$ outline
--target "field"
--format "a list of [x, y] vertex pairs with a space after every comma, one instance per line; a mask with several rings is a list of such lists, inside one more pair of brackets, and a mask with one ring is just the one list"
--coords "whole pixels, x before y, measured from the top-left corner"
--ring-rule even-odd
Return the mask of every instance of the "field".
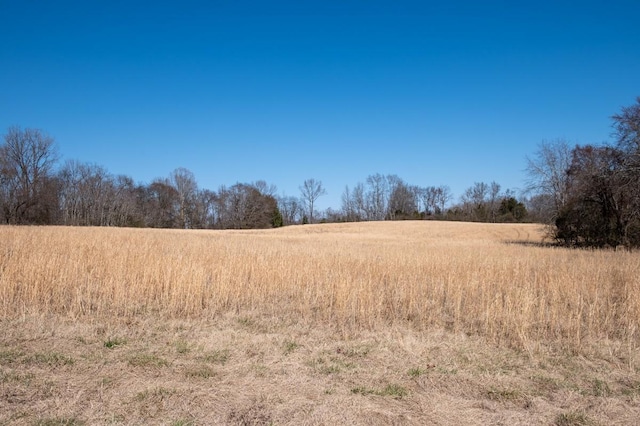
[[449, 223], [424, 221], [310, 225], [260, 231], [194, 231], [51, 227], [0, 227], [0, 424], [51, 425], [108, 424], [198, 425], [202, 424], [273, 425], [288, 424], [544, 424], [567, 425], [636, 424], [640, 412], [640, 252], [569, 250], [544, 244], [544, 231], [539, 225]]

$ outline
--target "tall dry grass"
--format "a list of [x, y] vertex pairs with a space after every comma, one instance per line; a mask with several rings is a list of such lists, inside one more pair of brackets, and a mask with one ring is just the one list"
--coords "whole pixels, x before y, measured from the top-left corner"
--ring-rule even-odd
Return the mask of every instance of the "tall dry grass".
[[339, 327], [369, 327], [398, 322], [411, 323], [418, 327], [440, 327], [480, 335], [505, 344], [527, 348], [542, 342], [566, 344], [579, 350], [584, 342], [606, 339], [634, 349], [640, 341], [640, 253], [574, 250], [538, 246], [543, 232], [537, 225], [501, 225], [433, 222], [380, 223], [313, 225], [262, 231], [193, 231], [50, 227], [0, 227], [0, 317], [9, 318], [36, 313], [81, 316], [126, 316], [149, 314], [172, 317], [213, 317], [224, 312], [251, 312], [307, 321], [331, 322]]

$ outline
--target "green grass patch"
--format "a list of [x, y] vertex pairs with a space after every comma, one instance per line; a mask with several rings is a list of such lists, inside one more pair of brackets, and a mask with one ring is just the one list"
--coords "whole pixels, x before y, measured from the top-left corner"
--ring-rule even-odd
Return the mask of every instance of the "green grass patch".
[[501, 402], [516, 401], [522, 398], [522, 394], [519, 390], [498, 389], [492, 388], [486, 392], [486, 396], [491, 400]]
[[580, 412], [573, 411], [566, 413], [562, 413], [556, 416], [553, 424], [556, 426], [589, 426], [594, 424], [584, 413]]
[[177, 420], [170, 423], [170, 426], [195, 426], [195, 423], [189, 420], [184, 420], [180, 419], [182, 420]]
[[176, 393], [176, 389], [170, 389], [162, 387], [154, 387], [156, 388], [147, 389], [139, 393], [133, 398], [137, 401], [147, 401], [152, 400], [157, 401], [161, 401], [172, 395]]
[[594, 379], [592, 383], [592, 393], [594, 396], [601, 397], [606, 397], [611, 395], [611, 390], [607, 382], [598, 379]]
[[104, 347], [109, 349], [113, 349], [119, 346], [126, 344], [127, 342], [126, 340], [121, 338], [115, 337], [111, 338], [110, 338], [103, 343]]
[[624, 381], [622, 384], [623, 388], [621, 391], [622, 396], [623, 395], [628, 396], [640, 395], [640, 381]]
[[361, 395], [365, 396], [370, 395], [384, 396], [388, 396], [392, 397], [396, 399], [400, 399], [408, 395], [408, 391], [402, 386], [395, 384], [388, 384], [382, 389], [377, 389], [364, 387], [364, 386], [352, 388], [351, 391], [352, 393]]
[[147, 354], [143, 353], [141, 354], [137, 354], [130, 358], [129, 359], [129, 365], [137, 367], [169, 367], [169, 362], [162, 358], [152, 354]]
[[56, 352], [40, 352], [32, 355], [26, 359], [27, 362], [36, 364], [45, 365], [52, 367], [57, 367], [64, 366], [73, 365], [75, 361], [72, 357]]
[[190, 348], [188, 342], [184, 340], [179, 340], [174, 343], [175, 350], [176, 349], [177, 354], [185, 354], [189, 352]]
[[36, 377], [34, 373], [24, 373], [24, 374], [17, 372], [10, 371], [4, 372], [6, 371], [0, 371], [0, 383], [17, 383], [25, 385], [29, 385]]
[[84, 425], [86, 422], [79, 420], [75, 418], [48, 418], [46, 419], [41, 419], [37, 420], [34, 424], [36, 426], [77, 426]]
[[395, 384], [388, 384], [380, 393], [381, 396], [390, 396], [397, 399], [401, 399], [408, 394], [408, 391], [402, 386]]
[[288, 355], [292, 353], [297, 349], [301, 346], [300, 345], [293, 341], [285, 341], [283, 347], [283, 349], [284, 355]]
[[335, 352], [345, 357], [354, 358], [354, 357], [361, 358], [365, 357], [371, 352], [371, 347], [367, 345], [361, 345], [353, 347], [338, 347]]
[[331, 357], [327, 359], [323, 357], [319, 357], [314, 359], [306, 364], [319, 372], [323, 374], [336, 374], [346, 370], [354, 369], [357, 365], [352, 362], [346, 361], [337, 357]]
[[426, 368], [415, 367], [408, 370], [408, 375], [413, 378], [416, 378], [427, 373], [432, 369], [435, 367], [433, 366], [429, 366]]
[[20, 358], [24, 356], [24, 352], [18, 350], [12, 349], [8, 349], [4, 350], [0, 350], [0, 365], [8, 365], [17, 362]]
[[454, 368], [450, 368], [438, 367], [436, 370], [437, 373], [444, 375], [457, 375], [458, 373], [458, 369]]
[[192, 368], [187, 369], [185, 372], [185, 376], [189, 378], [198, 378], [207, 379], [213, 377], [215, 374], [214, 370], [208, 366], [199, 366]]
[[535, 375], [528, 378], [534, 383], [534, 390], [537, 394], [542, 395], [552, 393], [562, 388], [562, 383], [555, 379], [551, 377], [539, 374]]
[[229, 350], [218, 350], [210, 352], [198, 358], [201, 360], [208, 363], [219, 364], [223, 365], [229, 360], [230, 356]]

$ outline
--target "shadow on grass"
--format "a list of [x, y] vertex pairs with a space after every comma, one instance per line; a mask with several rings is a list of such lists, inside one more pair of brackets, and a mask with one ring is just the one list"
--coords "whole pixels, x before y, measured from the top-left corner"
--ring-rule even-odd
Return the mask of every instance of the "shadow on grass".
[[514, 240], [505, 240], [504, 243], [510, 245], [519, 245], [529, 247], [552, 248], [556, 248], [567, 247], [567, 246], [557, 242], [539, 241]]
[[625, 251], [629, 252], [638, 251], [637, 248], [621, 246], [614, 247], [606, 245], [602, 247], [596, 246], [592, 246], [585, 244], [569, 244], [557, 241], [550, 242], [546, 241], [542, 241], [536, 242], [537, 241], [514, 240], [505, 240], [504, 243], [510, 245], [519, 245], [529, 247], [552, 248], [563, 248], [579, 250], [594, 251], [602, 251], [619, 252]]

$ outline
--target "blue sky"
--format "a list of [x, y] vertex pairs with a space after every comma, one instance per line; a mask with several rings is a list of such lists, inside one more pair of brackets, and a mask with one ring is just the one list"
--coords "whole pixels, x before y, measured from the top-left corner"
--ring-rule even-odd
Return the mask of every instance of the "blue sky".
[[129, 175], [140, 183], [167, 176], [178, 166], [191, 170], [202, 188], [216, 189], [220, 186], [263, 179], [278, 186], [280, 194], [299, 195], [298, 187], [307, 177], [321, 180], [329, 193], [318, 201], [319, 208], [338, 207], [345, 185], [352, 186], [373, 173], [396, 174], [413, 185], [449, 185], [457, 197], [476, 181], [496, 181], [506, 188], [524, 187], [526, 156], [534, 153], [540, 141], [561, 138], [577, 143], [600, 143], [610, 140], [611, 116], [640, 96], [640, 1], [551, 1], [547, 2], [495, 1], [201, 1], [160, 2], [0, 0], [0, 132], [14, 125], [43, 129], [56, 139], [62, 158], [101, 164], [112, 173]]

